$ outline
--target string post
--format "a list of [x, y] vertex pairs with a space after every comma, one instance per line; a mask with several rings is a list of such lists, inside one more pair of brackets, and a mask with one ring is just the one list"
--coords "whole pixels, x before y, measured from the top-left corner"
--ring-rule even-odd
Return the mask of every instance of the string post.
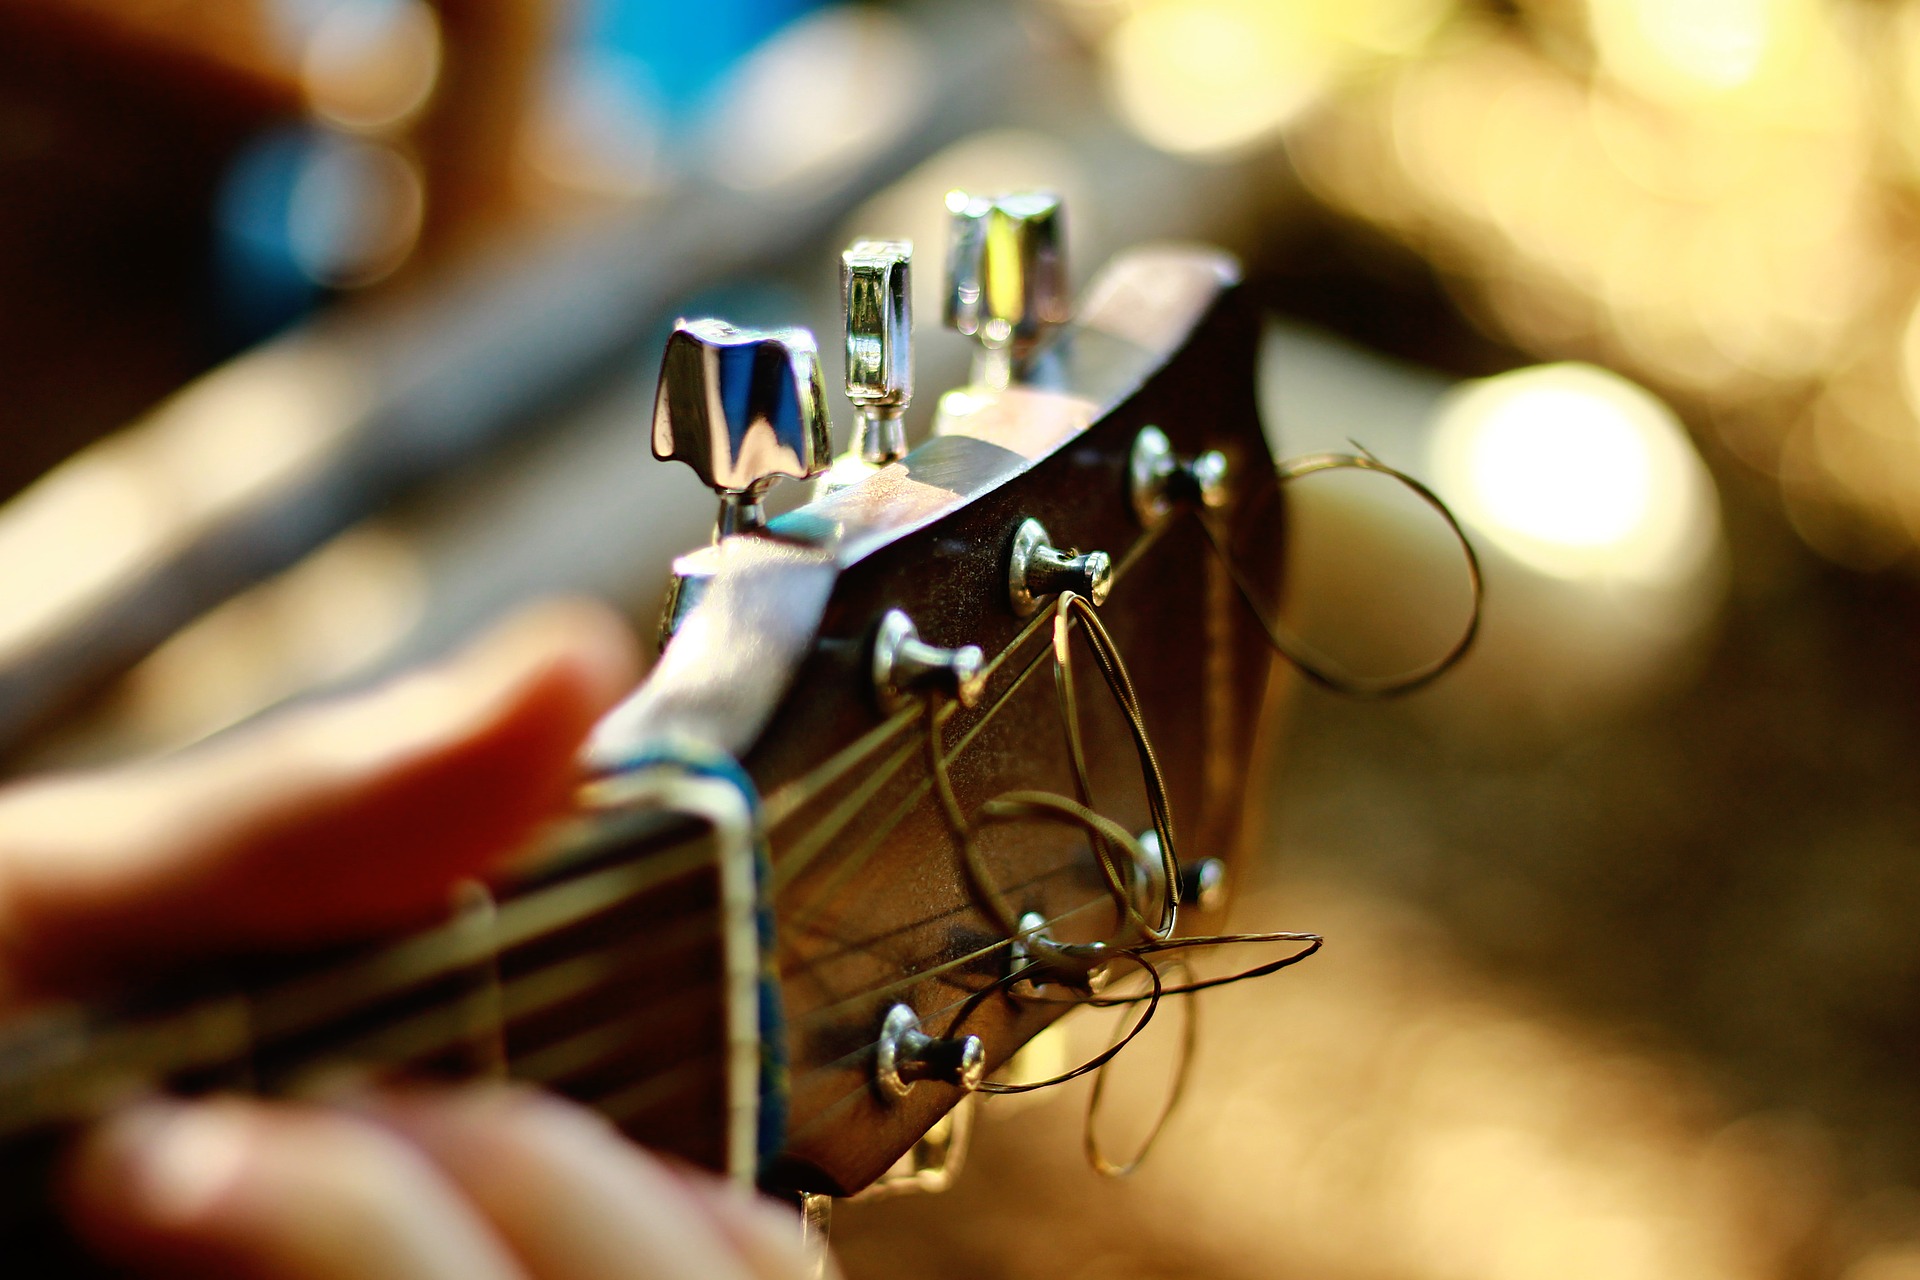
[[[1225, 906], [1228, 888], [1228, 875], [1226, 863], [1216, 856], [1177, 861], [1175, 873], [1179, 904], [1210, 913]], [[1146, 856], [1144, 865], [1158, 869], [1165, 863], [1163, 846], [1157, 831], [1149, 829], [1138, 834], [1136, 840]], [[1136, 887], [1149, 900], [1164, 891], [1160, 883], [1136, 877]]]
[[1016, 529], [1009, 557], [1009, 597], [1016, 614], [1025, 618], [1037, 612], [1044, 601], [1069, 593], [1088, 599], [1095, 605], [1104, 604], [1113, 585], [1112, 557], [1103, 551], [1080, 552], [1056, 548], [1041, 522], [1028, 518]]
[[978, 1088], [985, 1076], [985, 1046], [977, 1035], [946, 1038], [932, 1036], [920, 1029], [918, 1016], [905, 1004], [894, 1004], [887, 1012], [875, 1050], [875, 1080], [883, 1091], [895, 1097], [906, 1097], [915, 1083], [929, 1080], [953, 1085], [970, 1092]]
[[1218, 858], [1208, 857], [1181, 864], [1180, 872], [1181, 901], [1203, 912], [1212, 913], [1225, 905], [1227, 893], [1227, 872], [1225, 862]]
[[1224, 454], [1212, 449], [1189, 457], [1176, 454], [1168, 437], [1156, 426], [1148, 425], [1137, 434], [1129, 459], [1129, 494], [1137, 517], [1144, 528], [1153, 528], [1180, 507], [1198, 507], [1216, 511], [1228, 503], [1229, 464]]
[[842, 253], [842, 294], [845, 347], [845, 391], [856, 413], [848, 449], [816, 483], [816, 496], [825, 496], [856, 483], [908, 453], [903, 416], [913, 393], [911, 288], [910, 281], [912, 245], [907, 241], [860, 239]]
[[1028, 995], [1047, 985], [1058, 985], [1085, 996], [1098, 995], [1107, 985], [1112, 948], [1103, 943], [1061, 944], [1053, 940], [1047, 930], [1049, 921], [1038, 912], [1028, 912], [1019, 917], [1019, 930], [1009, 946], [1009, 974], [1015, 981], [1011, 988], [1019, 995], [1023, 987]]
[[969, 708], [978, 705], [985, 687], [983, 651], [972, 644], [949, 649], [922, 641], [911, 618], [903, 611], [890, 608], [880, 621], [873, 642], [871, 672], [876, 697], [885, 711], [898, 711], [920, 697], [935, 695], [950, 698]]

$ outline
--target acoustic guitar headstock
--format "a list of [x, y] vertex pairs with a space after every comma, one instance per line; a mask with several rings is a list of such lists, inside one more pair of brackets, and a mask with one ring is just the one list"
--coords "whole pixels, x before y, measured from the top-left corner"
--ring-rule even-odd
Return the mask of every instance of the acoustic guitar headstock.
[[[1199, 246], [1148, 247], [1121, 254], [1071, 306], [1062, 265], [1060, 205], [1048, 195], [981, 199], [955, 194], [946, 321], [980, 344], [972, 384], [941, 395], [933, 435], [908, 453], [899, 423], [913, 389], [907, 245], [863, 240], [844, 257], [847, 389], [859, 415], [848, 454], [831, 461], [817, 345], [804, 331], [745, 332], [708, 319], [681, 323], [668, 343], [653, 426], [656, 455], [688, 462], [722, 499], [715, 542], [680, 559], [662, 626], [664, 649], [651, 679], [602, 725], [589, 753], [609, 796], [665, 756], [739, 762], [762, 842], [752, 872], [760, 981], [732, 989], [756, 1007], [729, 1025], [758, 1037], [755, 1153], [763, 1182], [794, 1191], [852, 1194], [874, 1182], [973, 1087], [1069, 1006], [1070, 975], [1031, 970], [1032, 983], [1011, 983], [1014, 969], [1135, 930], [1114, 895], [1116, 857], [1148, 903], [1173, 897], [1157, 867], [1120, 858], [1086, 823], [1006, 802], [1008, 792], [1076, 799], [1155, 850], [1178, 834], [1179, 928], [1216, 923], [1223, 872], [1237, 853], [1273, 655], [1232, 574], [1270, 599], [1277, 593], [1283, 516], [1254, 392], [1259, 325], [1229, 257]], [[759, 498], [781, 476], [816, 486], [809, 504], [767, 520]], [[1136, 730], [1152, 745], [1168, 810], [1156, 821]], [[1109, 639], [1132, 684], [1119, 692], [1091, 641]]]

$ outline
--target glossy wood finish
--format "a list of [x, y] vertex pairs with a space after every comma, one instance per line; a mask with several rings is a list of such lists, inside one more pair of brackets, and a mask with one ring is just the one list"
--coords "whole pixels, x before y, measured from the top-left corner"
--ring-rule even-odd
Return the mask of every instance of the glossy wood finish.
[[[870, 1183], [960, 1097], [957, 1088], [921, 1083], [904, 1100], [885, 1099], [871, 1086], [872, 1046], [887, 1006], [904, 1000], [934, 1034], [980, 1034], [996, 1065], [1055, 1017], [1060, 1007], [991, 996], [954, 1025], [966, 997], [1007, 971], [1008, 950], [967, 887], [952, 837], [928, 793], [925, 729], [916, 710], [883, 717], [871, 697], [867, 668], [871, 632], [887, 608], [905, 609], [933, 644], [979, 644], [994, 662], [985, 702], [944, 724], [956, 787], [967, 810], [1004, 789], [1073, 790], [1050, 665], [1051, 618], [1018, 619], [1006, 598], [1006, 561], [1013, 531], [1025, 517], [1042, 520], [1058, 545], [1108, 551], [1119, 572], [1103, 616], [1132, 672], [1171, 793], [1182, 857], [1232, 856], [1240, 836], [1242, 767], [1254, 754], [1272, 656], [1189, 512], [1143, 531], [1128, 500], [1127, 458], [1140, 427], [1158, 425], [1182, 455], [1218, 448], [1230, 459], [1230, 503], [1217, 514], [1255, 579], [1277, 589], [1281, 511], [1253, 394], [1258, 321], [1236, 290], [1233, 264], [1208, 250], [1138, 250], [1110, 266], [1061, 340], [1046, 387], [948, 397], [940, 435], [863, 483], [683, 562], [712, 580], [646, 689], [611, 720], [597, 747], [607, 758], [658, 734], [703, 737], [741, 755], [764, 795], [772, 833], [779, 957], [791, 1067], [789, 1136], [770, 1178], [788, 1188], [848, 1194]], [[999, 884], [1020, 909], [1067, 917], [1061, 935], [1097, 938], [1113, 926], [1085, 838], [1056, 825], [994, 827], [981, 840]], [[1124, 723], [1083, 651], [1077, 684], [1098, 808], [1135, 830], [1148, 826], [1144, 789]], [[756, 579], [750, 593], [733, 589], [732, 575], [745, 569]]]

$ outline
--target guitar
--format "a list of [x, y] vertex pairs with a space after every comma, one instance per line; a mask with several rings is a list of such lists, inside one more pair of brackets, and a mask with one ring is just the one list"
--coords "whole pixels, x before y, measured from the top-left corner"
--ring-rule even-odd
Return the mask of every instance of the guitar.
[[818, 478], [829, 464], [818, 356], [808, 335], [683, 321], [669, 341], [653, 428], [656, 454], [688, 461], [721, 495], [720, 537], [677, 563], [657, 668], [593, 735], [578, 810], [529, 873], [462, 889], [449, 919], [367, 948], [244, 964], [244, 983], [183, 979], [105, 1006], [33, 1016], [0, 1038], [0, 1208], [21, 1231], [33, 1224], [62, 1135], [142, 1085], [297, 1094], [345, 1068], [405, 1076], [512, 1075], [593, 1105], [638, 1140], [786, 1196], [848, 1196], [877, 1184], [1022, 1045], [1121, 971], [1215, 919], [1243, 829], [1245, 765], [1258, 750], [1274, 654], [1254, 604], [1277, 597], [1284, 511], [1253, 398], [1258, 321], [1226, 256], [1197, 247], [1138, 248], [1109, 263], [1068, 316], [1051, 199], [954, 200], [951, 322], [983, 344], [974, 384], [943, 395], [935, 436], [908, 452], [896, 425], [911, 389], [905, 247], [867, 241], [847, 254], [849, 388], [861, 415], [854, 445], [804, 507], [768, 520], [759, 500], [775, 477]]

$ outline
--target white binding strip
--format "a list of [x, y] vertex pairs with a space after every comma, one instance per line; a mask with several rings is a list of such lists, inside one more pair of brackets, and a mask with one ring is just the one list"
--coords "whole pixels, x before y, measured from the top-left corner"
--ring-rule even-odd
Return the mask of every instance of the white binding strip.
[[760, 957], [756, 879], [756, 833], [750, 801], [733, 782], [682, 771], [668, 762], [651, 762], [630, 772], [596, 778], [591, 791], [596, 807], [650, 806], [686, 813], [706, 821], [713, 830], [719, 875], [725, 1022], [726, 1168], [729, 1179], [747, 1189], [754, 1187], [759, 1158], [758, 1135], [762, 1046], [760, 1038]]

